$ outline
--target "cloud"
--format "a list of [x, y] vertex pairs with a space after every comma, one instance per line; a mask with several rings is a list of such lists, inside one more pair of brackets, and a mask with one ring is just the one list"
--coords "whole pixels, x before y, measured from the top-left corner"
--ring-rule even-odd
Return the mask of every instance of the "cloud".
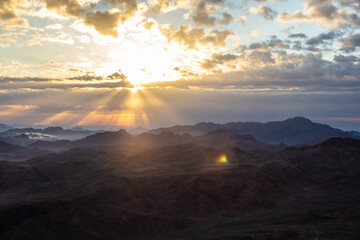
[[23, 0], [1, 0], [0, 3], [0, 22], [1, 20], [3, 26], [8, 27], [24, 27], [29, 26], [29, 25], [26, 19], [22, 18], [17, 15], [17, 10], [22, 8]]
[[195, 15], [192, 16], [192, 19], [196, 25], [213, 26], [215, 25], [216, 19], [215, 17], [211, 17], [210, 15], [217, 10], [215, 6], [206, 6], [206, 1], [202, 0], [204, 1], [200, 1], [196, 8]]
[[248, 65], [240, 70], [239, 66], [231, 71], [220, 73], [204, 75], [198, 78], [189, 80], [183, 79], [177, 80], [179, 81], [150, 83], [146, 86], [170, 87], [180, 87], [178, 88], [192, 87], [218, 89], [238, 89], [242, 91], [262, 91], [313, 92], [342, 92], [346, 91], [351, 92], [356, 92], [360, 90], [360, 69], [356, 66], [360, 63], [358, 57], [352, 56], [339, 56], [333, 61], [324, 60], [321, 54], [289, 54], [283, 53], [280, 57], [270, 52], [266, 52], [252, 51], [254, 52], [237, 55], [214, 55], [209, 61], [215, 65], [209, 66], [218, 68], [222, 65], [239, 61], [240, 65]]
[[62, 16], [71, 17], [81, 17], [85, 12], [85, 10], [80, 3], [76, 0], [44, 0], [47, 9], [50, 10], [56, 11], [56, 13]]
[[304, 4], [305, 8], [304, 12], [298, 11], [291, 13], [285, 12], [279, 16], [278, 20], [282, 22], [295, 22], [316, 21], [321, 22], [333, 27], [360, 26], [359, 5], [358, 0], [334, 0], [336, 1], [328, 0], [305, 0]]
[[85, 25], [94, 27], [100, 34], [109, 36], [116, 37], [118, 36], [118, 32], [116, 29], [120, 20], [121, 16], [122, 15], [118, 12], [114, 12], [106, 11], [104, 12], [100, 11], [96, 11], [94, 12], [90, 12], [85, 15], [84, 19], [84, 23]]
[[113, 80], [119, 80], [126, 81], [126, 80], [128, 77], [123, 73], [122, 72], [120, 69], [119, 71], [112, 74], [106, 77], [106, 79]]
[[246, 16], [240, 16], [239, 19], [240, 23], [242, 24], [246, 23], [247, 19]]
[[356, 50], [356, 48], [360, 47], [360, 33], [356, 33], [358, 34], [350, 34], [344, 37], [339, 39], [342, 45], [342, 49], [340, 49], [347, 52], [351, 52]]
[[[220, 5], [226, 4], [226, 0], [201, 0], [199, 1], [198, 1], [194, 10], [194, 14], [192, 15], [192, 19], [195, 24], [199, 26], [214, 26], [218, 23], [223, 25], [227, 25], [233, 21], [234, 21], [234, 19], [229, 13], [225, 12], [222, 13], [222, 18], [218, 18], [211, 15], [220, 9]], [[191, 13], [192, 9], [190, 12]]]
[[263, 42], [255, 42], [250, 44], [248, 48], [251, 50], [258, 50], [267, 51], [271, 49], [288, 49], [289, 47], [289, 45], [285, 43], [281, 40], [277, 38], [274, 36], [273, 38], [266, 42], [262, 41]]
[[143, 25], [144, 28], [148, 30], [152, 30], [150, 29], [157, 23], [153, 20], [147, 20]]
[[95, 75], [86, 74], [84, 75], [68, 78], [66, 79], [70, 80], [87, 81], [100, 81], [104, 79], [104, 77], [103, 76], [99, 76]]
[[258, 36], [261, 34], [256, 30], [251, 30], [250, 35], [254, 36]]
[[168, 27], [162, 27], [161, 30], [163, 34], [167, 37], [168, 41], [175, 41], [190, 48], [196, 49], [198, 46], [205, 45], [211, 45], [216, 48], [222, 47], [226, 47], [226, 40], [231, 36], [236, 35], [232, 31], [228, 30], [208, 30], [206, 31], [202, 28], [193, 28], [189, 25], [180, 25], [178, 29], [176, 29], [172, 26]]
[[39, 108], [39, 106], [33, 105], [0, 105], [0, 109], [3, 110], [11, 109], [18, 110], [28, 110], [35, 109]]
[[162, 13], [172, 11], [178, 9], [179, 7], [186, 8], [191, 8], [192, 5], [191, 1], [185, 0], [152, 0], [147, 2], [149, 5], [147, 13]]
[[15, 12], [16, 4], [17, 6], [17, 1], [11, 0], [2, 0], [0, 3], [0, 19], [3, 20], [7, 20], [16, 18], [17, 16]]
[[337, 55], [333, 57], [335, 62], [346, 63], [353, 63], [360, 62], [360, 58], [357, 57], [352, 55], [348, 56], [341, 55]]
[[63, 29], [63, 25], [58, 23], [58, 24], [47, 25], [45, 28], [47, 29], [58, 30]]
[[220, 24], [224, 25], [228, 25], [229, 24], [235, 20], [233, 16], [228, 13], [224, 12], [225, 13], [222, 13], [223, 18], [220, 20]]
[[306, 34], [302, 33], [294, 33], [296, 34], [291, 34], [287, 37], [292, 38], [308, 38]]
[[[78, 0], [44, 0], [47, 9], [54, 11], [61, 16], [68, 17], [73, 17], [82, 20], [85, 25], [90, 26], [97, 30], [100, 34], [114, 37], [118, 37], [118, 32], [116, 29], [120, 22], [124, 22], [134, 15], [138, 9], [137, 0], [105, 0], [95, 3], [91, 6], [82, 5]], [[93, 9], [100, 8], [103, 4], [108, 4], [117, 9], [117, 11], [109, 10], [100, 10], [92, 11]]]
[[239, 56], [232, 54], [214, 54], [211, 59], [206, 59], [201, 63], [201, 67], [208, 70], [214, 68], [220, 64], [221, 65], [230, 61], [237, 60]]
[[[79, 78], [59, 79], [37, 79], [25, 77], [21, 78], [14, 78], [4, 77], [0, 78], [0, 90], [5, 91], [18, 90], [22, 90], [27, 91], [29, 88], [33, 91], [43, 91], [51, 89], [57, 90], [66, 89], [76, 89], [101, 88], [105, 89], [126, 88], [130, 88], [134, 87], [132, 83], [128, 81], [123, 80], [107, 81], [94, 81], [94, 79], [90, 79], [89, 81], [82, 80], [85, 78], [81, 76]], [[80, 81], [82, 82], [70, 82], [76, 80]], [[6, 81], [10, 79], [12, 81]], [[71, 81], [64, 81], [69, 80]]]
[[263, 16], [265, 19], [270, 20], [275, 20], [273, 19], [277, 16], [277, 12], [272, 9], [269, 7], [260, 5], [256, 9], [255, 7], [251, 7], [246, 11], [249, 13], [250, 13]]
[[331, 41], [342, 35], [342, 34], [335, 31], [329, 31], [331, 32], [323, 33], [322, 33], [317, 36], [310, 39], [306, 42], [306, 44], [314, 46], [321, 44], [329, 43], [326, 41]]

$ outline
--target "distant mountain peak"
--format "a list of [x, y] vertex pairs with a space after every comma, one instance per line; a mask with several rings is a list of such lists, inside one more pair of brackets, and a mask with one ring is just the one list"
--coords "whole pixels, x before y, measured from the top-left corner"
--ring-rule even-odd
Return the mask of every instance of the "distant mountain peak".
[[297, 117], [290, 118], [282, 122], [289, 122], [294, 123], [305, 124], [314, 123], [311, 120], [304, 117], [299, 116], [295, 116]]
[[209, 126], [216, 125], [215, 123], [211, 122], [200, 122], [195, 125], [195, 126], [200, 127], [204, 126], [208, 126], [211, 125]]
[[48, 127], [44, 129], [44, 131], [51, 130], [65, 130], [61, 127], [55, 127], [51, 126], [53, 127]]

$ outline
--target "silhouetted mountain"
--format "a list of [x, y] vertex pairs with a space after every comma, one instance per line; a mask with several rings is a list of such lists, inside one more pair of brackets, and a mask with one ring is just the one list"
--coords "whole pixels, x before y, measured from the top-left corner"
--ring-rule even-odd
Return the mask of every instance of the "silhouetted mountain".
[[236, 134], [243, 135], [251, 135], [257, 139], [268, 143], [279, 144], [283, 143], [291, 145], [306, 144], [314, 144], [319, 143], [333, 137], [347, 137], [360, 139], [358, 132], [347, 132], [337, 129], [336, 129], [324, 124], [315, 123], [303, 117], [296, 117], [281, 121], [264, 123], [250, 122], [233, 122], [224, 124], [204, 123], [199, 123], [195, 125], [181, 126], [176, 126], [169, 128], [162, 128], [149, 131], [149, 133], [159, 133], [163, 131], [171, 131], [178, 134], [188, 133], [194, 136], [197, 136], [205, 134], [220, 128], [228, 130]]
[[3, 152], [10, 153], [18, 151], [22, 151], [27, 148], [25, 148], [20, 146], [14, 145], [0, 141], [0, 153], [5, 153]]
[[[188, 144], [155, 148], [131, 155], [123, 154], [116, 149], [110, 148], [104, 150], [76, 149], [60, 154], [50, 154], [22, 162], [0, 161], [0, 239], [12, 239], [223, 239], [358, 239], [360, 222], [359, 218], [360, 148], [360, 140], [341, 138], [333, 138], [314, 146], [292, 147], [273, 153], [263, 155], [249, 154], [235, 147], [209, 148]], [[111, 143], [115, 137], [120, 141], [129, 137], [125, 130], [91, 137], [89, 143], [98, 138]], [[218, 130], [209, 134], [209, 138], [230, 139], [238, 137], [224, 130]], [[164, 132], [162, 138], [174, 138], [174, 133]], [[241, 140], [256, 141], [250, 136], [240, 136]], [[152, 138], [153, 134], [145, 134], [141, 138]]]
[[74, 146], [80, 146], [78, 147], [84, 146], [88, 147], [97, 146], [114, 145], [119, 144], [130, 139], [131, 135], [126, 132], [126, 131], [122, 129], [116, 132], [103, 132], [88, 136], [82, 139], [75, 141], [73, 141]]
[[218, 129], [202, 136], [196, 137], [193, 143], [198, 145], [207, 147], [212, 148], [216, 148], [229, 146], [233, 146], [237, 147], [246, 151], [261, 150], [269, 150], [274, 151], [282, 149], [288, 146], [284, 145], [274, 145], [259, 141], [250, 135], [239, 135], [225, 129]]
[[39, 150], [35, 148], [31, 149], [24, 147], [16, 145], [14, 145], [4, 142], [0, 141], [0, 161], [3, 160], [14, 160], [18, 161], [22, 160], [26, 160], [30, 158], [47, 154], [50, 152], [43, 150]]
[[57, 151], [63, 151], [68, 150], [75, 147], [76, 146], [72, 145], [72, 142], [68, 140], [58, 140], [60, 141], [55, 141], [51, 142], [47, 141], [38, 141], [34, 143], [29, 146], [31, 148], [36, 148], [46, 150], [59, 152]]

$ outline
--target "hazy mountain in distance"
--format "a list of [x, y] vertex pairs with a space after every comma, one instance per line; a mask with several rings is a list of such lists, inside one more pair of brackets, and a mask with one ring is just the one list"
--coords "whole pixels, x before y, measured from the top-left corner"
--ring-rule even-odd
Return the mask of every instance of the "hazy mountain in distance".
[[260, 150], [275, 151], [288, 147], [285, 145], [278, 145], [268, 144], [257, 140], [253, 137], [249, 135], [238, 135], [223, 129], [217, 129], [217, 130], [199, 137], [194, 137], [189, 134], [175, 134], [169, 131], [164, 131], [159, 134], [143, 133], [136, 136], [132, 136], [124, 130], [122, 130], [115, 132], [108, 132], [98, 133], [76, 141], [69, 141], [65, 140], [49, 142], [45, 141], [39, 141], [29, 146], [32, 147], [52, 151], [62, 151], [77, 147], [80, 148], [97, 148], [101, 149], [104, 147], [122, 146], [121, 150], [125, 150], [128, 152], [137, 152], [152, 148], [183, 144], [192, 144], [210, 148], [221, 148], [230, 146], [239, 148], [246, 151]]
[[0, 133], [0, 140], [9, 143], [23, 146], [27, 146], [38, 141], [49, 141], [62, 140], [66, 139], [67, 140], [77, 140], [96, 133], [98, 131], [92, 131], [78, 128], [72, 129], [64, 129], [60, 127], [48, 127], [44, 129], [32, 128], [16, 128], [10, 129], [4, 132]]
[[11, 129], [5, 132], [4, 134], [13, 135], [19, 135], [25, 133], [40, 133], [52, 135], [59, 137], [63, 137], [67, 136], [71, 137], [72, 136], [80, 136], [84, 137], [84, 136], [96, 133], [95, 131], [85, 130], [81, 128], [69, 129], [64, 129], [61, 127], [48, 127], [44, 129], [26, 128], [19, 128]]
[[137, 128], [128, 129], [127, 132], [132, 135], [137, 135], [150, 131], [150, 129], [141, 127], [137, 127]]
[[243, 135], [251, 135], [259, 140], [267, 143], [280, 144], [282, 143], [291, 145], [306, 144], [316, 144], [333, 137], [341, 137], [346, 138], [346, 137], [359, 139], [359, 133], [354, 131], [350, 132], [343, 131], [339, 129], [335, 129], [327, 125], [323, 124], [315, 123], [308, 119], [301, 117], [295, 117], [282, 121], [278, 121], [265, 123], [251, 122], [232, 122], [224, 124], [206, 123], [199, 123], [195, 125], [186, 125], [182, 126], [178, 125], [173, 127], [155, 129], [148, 132], [153, 133], [159, 133], [163, 131], [171, 131], [178, 134], [188, 133], [194, 136], [202, 135], [213, 131], [220, 128], [228, 130], [236, 134]]
[[115, 132], [102, 132], [91, 135], [76, 141], [64, 140], [50, 142], [46, 141], [38, 141], [30, 145], [31, 148], [45, 149], [53, 151], [61, 151], [68, 150], [72, 148], [96, 148], [106, 146], [117, 145], [127, 141], [131, 139], [131, 135], [124, 130], [120, 130]]
[[[359, 216], [360, 148], [360, 140], [340, 138], [334, 138], [314, 146], [293, 147], [265, 155], [253, 155], [235, 148], [225, 148], [213, 149], [190, 144], [184, 144], [151, 149], [131, 156], [127, 156], [117, 152], [86, 149], [76, 149], [60, 154], [50, 154], [22, 162], [0, 161], [0, 200], [0, 239], [116, 239], [120, 236], [125, 239], [306, 239], [358, 239], [360, 222]], [[226, 161], [219, 163], [218, 158], [226, 155]]]
[[0, 133], [8, 130], [12, 128], [12, 127], [5, 124], [1, 124], [0, 122]]

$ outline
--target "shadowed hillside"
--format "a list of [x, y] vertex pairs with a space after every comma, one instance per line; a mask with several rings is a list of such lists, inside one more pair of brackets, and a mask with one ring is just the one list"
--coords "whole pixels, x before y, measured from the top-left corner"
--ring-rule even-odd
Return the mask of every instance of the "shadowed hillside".
[[[0, 161], [0, 239], [187, 239], [358, 239], [360, 222], [359, 214], [360, 152], [360, 140], [333, 138], [325, 142], [312, 146], [286, 148], [280, 151], [266, 154], [247, 153], [233, 146], [214, 148], [204, 147], [192, 144], [183, 144], [155, 148], [132, 154], [123, 154], [121, 149], [105, 148], [101, 150], [89, 149], [75, 149], [59, 154], [51, 154], [20, 162]], [[108, 135], [101, 135], [102, 140], [106, 141]], [[253, 141], [252, 137], [240, 137], [248, 140]], [[124, 133], [119, 133], [123, 137], [129, 137]], [[220, 130], [221, 135], [227, 133]], [[87, 138], [90, 144], [92, 138]]]

